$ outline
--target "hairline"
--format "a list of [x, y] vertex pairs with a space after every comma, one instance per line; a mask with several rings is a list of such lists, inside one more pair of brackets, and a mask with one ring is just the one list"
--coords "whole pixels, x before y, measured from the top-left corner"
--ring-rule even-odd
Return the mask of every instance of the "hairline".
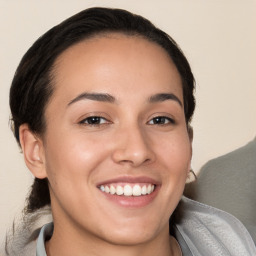
[[[177, 66], [168, 52], [161, 44], [151, 38], [136, 31], [125, 31], [121, 30], [119, 31], [108, 29], [110, 30], [96, 31], [94, 32], [90, 35], [88, 35], [75, 42], [64, 49], [64, 50], [57, 54], [52, 64], [49, 68], [49, 85], [51, 88], [51, 93], [44, 107], [43, 118], [43, 119], [45, 126], [42, 132], [43, 133], [45, 133], [47, 128], [46, 116], [45, 115], [47, 107], [50, 103], [54, 96], [55, 90], [56, 80], [56, 76], [58, 68], [58, 64], [61, 62], [61, 58], [66, 51], [75, 46], [81, 44], [88, 42], [86, 41], [91, 41], [104, 38], [113, 38], [113, 39], [121, 37], [134, 38], [140, 38], [145, 40], [161, 48], [165, 53], [168, 58], [172, 63], [174, 65], [181, 80], [181, 85], [183, 102], [185, 101], [184, 96], [184, 90], [183, 79], [177, 67]], [[184, 114], [186, 118], [185, 112], [184, 108]], [[43, 135], [42, 133], [41, 136]]]

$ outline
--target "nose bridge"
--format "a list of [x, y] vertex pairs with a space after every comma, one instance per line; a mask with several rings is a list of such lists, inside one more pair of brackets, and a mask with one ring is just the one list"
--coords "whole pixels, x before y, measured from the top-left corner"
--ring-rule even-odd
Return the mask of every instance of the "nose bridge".
[[150, 146], [150, 142], [146, 133], [144, 129], [137, 124], [133, 124], [128, 126], [120, 128], [120, 132], [118, 138], [118, 142], [113, 154], [113, 157], [116, 162], [128, 162], [135, 166], [142, 164], [145, 162], [152, 161], [154, 157], [153, 151], [152, 151]]

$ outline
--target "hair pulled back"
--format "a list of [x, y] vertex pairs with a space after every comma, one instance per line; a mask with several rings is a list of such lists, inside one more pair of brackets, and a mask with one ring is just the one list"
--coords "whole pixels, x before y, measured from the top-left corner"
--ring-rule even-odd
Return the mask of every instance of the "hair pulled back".
[[[194, 89], [194, 78], [187, 60], [177, 44], [169, 35], [157, 28], [149, 21], [142, 17], [120, 9], [98, 8], [89, 8], [69, 18], [51, 29], [38, 39], [25, 54], [20, 63], [17, 69], [13, 79], [10, 91], [10, 105], [12, 117], [12, 127], [16, 140], [20, 145], [19, 134], [19, 126], [25, 123], [29, 126], [30, 130], [39, 136], [43, 135], [46, 129], [46, 124], [44, 112], [54, 90], [53, 78], [54, 74], [54, 64], [57, 57], [69, 47], [83, 40], [102, 34], [117, 32], [134, 36], [141, 36], [148, 40], [161, 46], [168, 54], [174, 63], [182, 79], [184, 106], [185, 117], [188, 125], [191, 120], [195, 106], [195, 102], [193, 93]], [[50, 197], [47, 179], [38, 179], [36, 177], [28, 199], [27, 212], [32, 212], [45, 206], [50, 204]]]

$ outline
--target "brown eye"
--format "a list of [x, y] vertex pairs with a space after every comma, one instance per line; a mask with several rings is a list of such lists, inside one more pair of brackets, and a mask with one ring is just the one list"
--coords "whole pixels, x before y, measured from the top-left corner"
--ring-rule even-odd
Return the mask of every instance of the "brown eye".
[[92, 117], [88, 117], [79, 122], [80, 124], [95, 125], [99, 125], [104, 124], [108, 122], [109, 121], [104, 118], [99, 116], [90, 116]]
[[175, 122], [174, 120], [168, 117], [162, 116], [158, 116], [156, 117], [155, 117], [148, 122], [148, 124], [153, 125], [163, 125], [174, 124]]

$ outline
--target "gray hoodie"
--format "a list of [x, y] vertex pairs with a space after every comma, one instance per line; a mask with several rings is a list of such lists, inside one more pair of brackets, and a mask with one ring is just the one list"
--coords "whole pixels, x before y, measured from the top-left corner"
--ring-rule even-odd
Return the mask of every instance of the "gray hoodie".
[[[256, 256], [256, 248], [252, 239], [248, 232], [241, 222], [231, 215], [223, 211], [189, 199], [183, 196], [173, 216], [172, 221], [170, 224], [170, 230], [172, 230], [173, 234], [179, 243], [182, 250], [183, 256]], [[44, 245], [46, 237], [50, 237], [53, 231], [53, 222], [45, 225], [41, 230], [37, 241], [36, 252], [36, 256], [46, 256], [46, 253]], [[33, 255], [34, 251], [30, 254]]]

